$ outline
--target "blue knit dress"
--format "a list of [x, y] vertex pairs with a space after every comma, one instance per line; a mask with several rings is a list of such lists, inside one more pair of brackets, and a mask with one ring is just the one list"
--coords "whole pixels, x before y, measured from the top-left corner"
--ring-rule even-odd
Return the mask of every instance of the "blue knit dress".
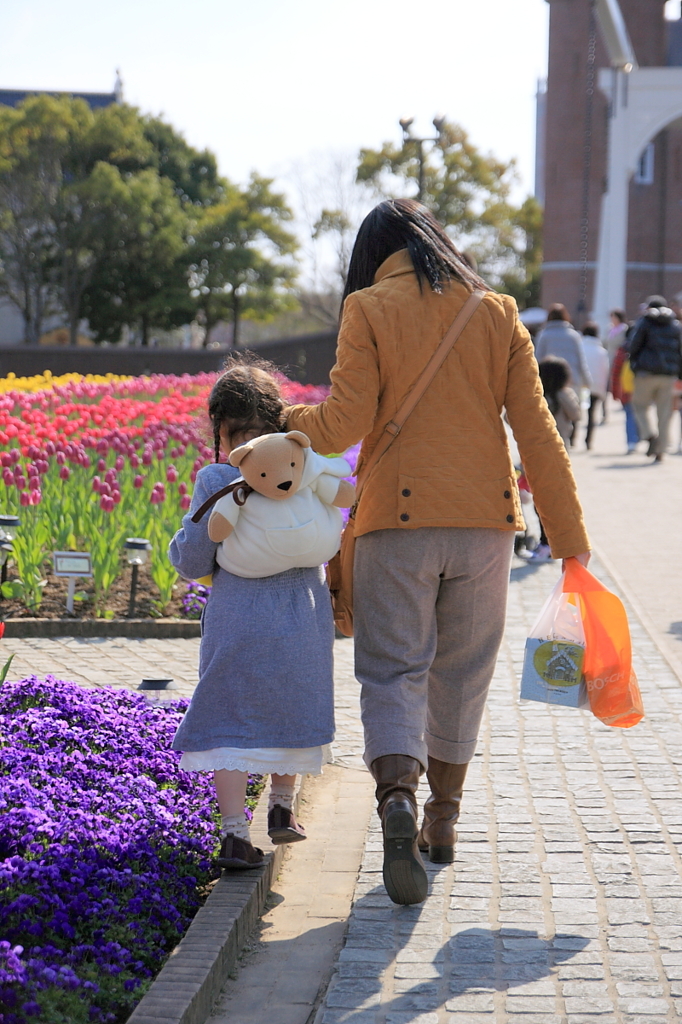
[[207, 533], [209, 512], [195, 525], [190, 518], [206, 499], [240, 475], [235, 468], [219, 463], [202, 468], [197, 475], [191, 507], [169, 548], [169, 559], [182, 577], [194, 580], [213, 573], [212, 591], [203, 612], [198, 685], [173, 741], [173, 749], [185, 752], [181, 766], [190, 769], [230, 768], [286, 774], [319, 770], [334, 733], [333, 678], [333, 622], [329, 593], [322, 567], [294, 569], [269, 577], [250, 579], [230, 574], [215, 563], [217, 544], [211, 541]]

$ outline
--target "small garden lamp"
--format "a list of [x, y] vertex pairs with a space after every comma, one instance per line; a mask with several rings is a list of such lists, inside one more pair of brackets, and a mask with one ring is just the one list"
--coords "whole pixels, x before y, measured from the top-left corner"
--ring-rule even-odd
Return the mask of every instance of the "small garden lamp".
[[148, 540], [141, 538], [127, 538], [124, 546], [128, 563], [132, 566], [131, 585], [128, 612], [128, 617], [132, 617], [134, 613], [135, 600], [137, 588], [139, 566], [146, 564], [148, 560], [148, 554], [151, 549], [151, 544]]
[[7, 581], [8, 559], [12, 551], [12, 542], [15, 537], [20, 524], [20, 517], [16, 515], [0, 515], [0, 586]]
[[179, 688], [173, 679], [165, 678], [160, 679], [143, 679], [137, 690], [143, 692], [149, 704], [153, 706], [163, 707], [169, 705], [174, 698], [172, 692]]

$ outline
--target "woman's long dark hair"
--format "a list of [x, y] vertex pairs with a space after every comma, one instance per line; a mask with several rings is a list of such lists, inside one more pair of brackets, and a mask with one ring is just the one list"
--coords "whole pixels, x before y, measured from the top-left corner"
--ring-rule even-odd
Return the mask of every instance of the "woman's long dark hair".
[[351, 256], [343, 300], [350, 294], [373, 284], [376, 271], [387, 258], [401, 249], [407, 248], [415, 270], [420, 290], [425, 280], [433, 291], [441, 292], [444, 284], [453, 279], [460, 281], [472, 290], [479, 287], [489, 291], [488, 286], [469, 265], [457, 249], [445, 231], [427, 207], [410, 198], [383, 201], [369, 213], [360, 226]]

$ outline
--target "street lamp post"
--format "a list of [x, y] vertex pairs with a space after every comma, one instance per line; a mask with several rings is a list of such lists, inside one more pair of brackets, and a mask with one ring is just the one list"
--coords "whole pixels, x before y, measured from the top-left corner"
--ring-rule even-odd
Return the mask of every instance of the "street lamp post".
[[435, 138], [431, 137], [422, 138], [412, 135], [411, 131], [411, 127], [414, 121], [414, 117], [404, 117], [400, 119], [399, 123], [403, 131], [403, 145], [410, 143], [416, 144], [419, 164], [418, 189], [417, 200], [423, 202], [424, 182], [424, 156], [423, 143], [430, 142], [437, 144], [442, 141], [442, 135], [446, 120], [445, 116], [439, 115], [434, 117], [432, 122], [438, 133]]

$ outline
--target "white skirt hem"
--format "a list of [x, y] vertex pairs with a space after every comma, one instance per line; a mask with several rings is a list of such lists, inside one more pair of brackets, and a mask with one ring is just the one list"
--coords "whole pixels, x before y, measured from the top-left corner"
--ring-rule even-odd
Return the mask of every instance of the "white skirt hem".
[[187, 771], [207, 771], [224, 770], [249, 772], [253, 774], [304, 775], [321, 775], [322, 766], [333, 759], [331, 743], [326, 745], [300, 749], [270, 748], [245, 749], [241, 748], [215, 748], [204, 751], [187, 751], [183, 753], [178, 768]]

